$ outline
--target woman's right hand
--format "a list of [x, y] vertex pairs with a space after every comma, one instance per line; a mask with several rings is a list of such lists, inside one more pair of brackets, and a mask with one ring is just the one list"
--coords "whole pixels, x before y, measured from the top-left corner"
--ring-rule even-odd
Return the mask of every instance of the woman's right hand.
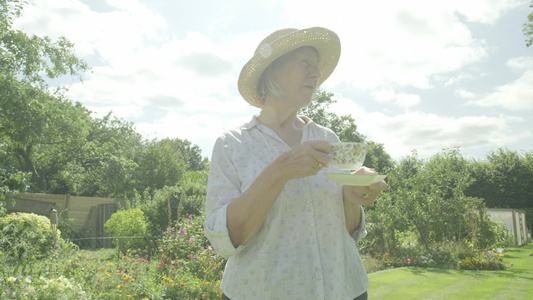
[[280, 155], [276, 161], [274, 162], [279, 170], [281, 175], [287, 180], [302, 178], [309, 176], [315, 175], [324, 167], [330, 166], [331, 160], [328, 154], [331, 152], [331, 147], [329, 143], [325, 141], [309, 141], [303, 143]]

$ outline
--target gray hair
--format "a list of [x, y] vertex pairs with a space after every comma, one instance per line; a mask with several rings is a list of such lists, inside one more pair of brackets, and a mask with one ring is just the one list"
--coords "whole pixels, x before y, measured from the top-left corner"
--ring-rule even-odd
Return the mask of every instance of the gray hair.
[[258, 84], [257, 92], [260, 97], [261, 101], [264, 103], [266, 96], [269, 96], [276, 99], [280, 99], [283, 92], [279, 84], [276, 80], [273, 75], [273, 70], [278, 60], [276, 60], [266, 68], [261, 77]]

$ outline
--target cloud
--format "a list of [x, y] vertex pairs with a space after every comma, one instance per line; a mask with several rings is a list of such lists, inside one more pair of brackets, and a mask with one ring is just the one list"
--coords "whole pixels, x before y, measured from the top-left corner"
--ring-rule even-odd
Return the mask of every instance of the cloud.
[[[454, 76], [447, 76], [445, 77], [441, 76], [437, 76], [437, 80], [441, 81], [445, 81], [445, 86], [450, 86], [454, 84], [458, 84], [464, 82], [462, 81], [466, 81], [474, 79], [475, 77], [472, 73], [463, 71], [460, 71], [458, 75]], [[478, 74], [477, 77], [481, 77], [485, 75], [483, 74]]]
[[[380, 87], [412, 87], [427, 89], [432, 87], [431, 78], [438, 74], [446, 74], [460, 70], [468, 65], [483, 61], [488, 57], [488, 46], [484, 40], [472, 36], [471, 30], [456, 13], [461, 12], [474, 20], [495, 20], [511, 7], [516, 6], [512, 3], [498, 4], [491, 2], [475, 1], [487, 9], [480, 12], [469, 9], [470, 2], [463, 4], [459, 1], [432, 2], [428, 1], [397, 1], [377, 2], [363, 1], [351, 2], [334, 0], [329, 2], [319, 1], [287, 1], [285, 18], [302, 25], [299, 27], [315, 26], [317, 19], [322, 26], [332, 29], [340, 35], [342, 46], [342, 56], [336, 71], [328, 81], [333, 85], [343, 82], [364, 90], [371, 90]], [[489, 17], [492, 9], [497, 9], [499, 13]]]
[[456, 12], [466, 17], [469, 22], [475, 22], [485, 24], [493, 24], [506, 13], [516, 8], [527, 4], [529, 0], [500, 0], [496, 1], [486, 0], [473, 0], [467, 1], [458, 0], [454, 1], [445, 1], [448, 3], [453, 7], [454, 7]]
[[456, 89], [454, 93], [455, 95], [461, 98], [468, 99], [473, 99], [477, 96], [472, 92], [468, 91], [464, 89]]
[[32, 0], [30, 5], [24, 6], [23, 17], [15, 22], [16, 27], [22, 28], [25, 32], [42, 36], [48, 36], [56, 40], [59, 36], [65, 36], [76, 45], [76, 52], [83, 56], [93, 54], [97, 51], [107, 59], [120, 61], [123, 57], [124, 53], [135, 49], [142, 48], [146, 39], [158, 39], [159, 32], [166, 28], [166, 20], [161, 16], [154, 13], [144, 5], [136, 0], [127, 1], [127, 5], [124, 1], [107, 1], [118, 9], [101, 12], [93, 11], [88, 5], [76, 0], [56, 0], [52, 1], [40, 0]]
[[416, 149], [421, 157], [428, 157], [445, 148], [453, 148], [457, 147], [469, 151], [486, 147], [501, 147], [530, 138], [533, 132], [525, 130], [519, 131], [513, 130], [513, 126], [522, 123], [524, 119], [507, 115], [491, 116], [467, 116], [461, 117], [445, 116], [419, 111], [406, 112], [398, 114], [387, 114], [380, 112], [373, 112], [367, 111], [359, 104], [355, 103], [350, 99], [336, 97], [337, 102], [331, 106], [332, 111], [342, 116], [348, 112], [354, 117], [358, 132], [366, 136], [368, 140], [384, 144], [386, 151], [395, 159], [410, 154], [412, 150]]
[[384, 89], [382, 90], [378, 90], [373, 93], [374, 98], [379, 102], [387, 102], [394, 103], [401, 107], [405, 109], [415, 106], [421, 102], [421, 99], [419, 95], [413, 94], [401, 93], [397, 93], [391, 89]]
[[206, 156], [210, 156], [212, 148], [216, 139], [225, 131], [236, 127], [250, 120], [252, 114], [256, 113], [254, 108], [247, 107], [242, 103], [235, 103], [247, 110], [244, 113], [235, 115], [223, 113], [219, 114], [207, 113], [190, 114], [177, 111], [169, 112], [160, 118], [143, 122], [136, 122], [136, 130], [148, 139], [164, 137], [186, 139], [198, 145], [203, 151], [202, 155]]
[[207, 53], [191, 53], [191, 54], [180, 57], [177, 61], [178, 64], [188, 69], [197, 75], [203, 77], [216, 77], [222, 74], [229, 73], [232, 69], [232, 63], [217, 56], [213, 54]]
[[518, 72], [523, 70], [523, 73], [515, 80], [507, 84], [495, 88], [494, 91], [481, 99], [472, 101], [471, 103], [484, 107], [501, 107], [510, 111], [529, 111], [533, 110], [533, 56], [529, 57], [522, 57], [511, 59], [506, 63], [508, 67]]
[[370, 113], [367, 118], [367, 122], [359, 125], [361, 131], [367, 132], [368, 137], [377, 142], [383, 143], [388, 152], [395, 156], [409, 154], [411, 150], [416, 149], [421, 156], [430, 156], [440, 149], [457, 147], [469, 150], [487, 146], [494, 147], [500, 147], [523, 139], [531, 136], [531, 131], [516, 132], [511, 129], [512, 123], [519, 122], [523, 120], [504, 116], [496, 117], [478, 116], [456, 117], [445, 117], [430, 113], [412, 112], [393, 116], [389, 116], [379, 113]]

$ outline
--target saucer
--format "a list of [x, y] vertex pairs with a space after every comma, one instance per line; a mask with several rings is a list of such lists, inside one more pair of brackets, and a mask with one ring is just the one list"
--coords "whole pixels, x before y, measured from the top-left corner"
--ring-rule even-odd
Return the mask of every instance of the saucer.
[[332, 173], [323, 173], [327, 178], [338, 183], [342, 185], [364, 186], [368, 186], [374, 183], [380, 182], [388, 176], [386, 175], [381, 175], [359, 174], [354, 174]]

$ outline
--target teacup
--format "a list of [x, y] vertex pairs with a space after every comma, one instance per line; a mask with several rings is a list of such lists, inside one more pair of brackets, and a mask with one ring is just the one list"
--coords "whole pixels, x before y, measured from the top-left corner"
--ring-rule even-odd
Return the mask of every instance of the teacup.
[[331, 157], [333, 165], [342, 170], [356, 170], [363, 166], [366, 154], [367, 148], [367, 144], [363, 143], [343, 142], [338, 143], [332, 143], [331, 146], [332, 152], [328, 155]]

